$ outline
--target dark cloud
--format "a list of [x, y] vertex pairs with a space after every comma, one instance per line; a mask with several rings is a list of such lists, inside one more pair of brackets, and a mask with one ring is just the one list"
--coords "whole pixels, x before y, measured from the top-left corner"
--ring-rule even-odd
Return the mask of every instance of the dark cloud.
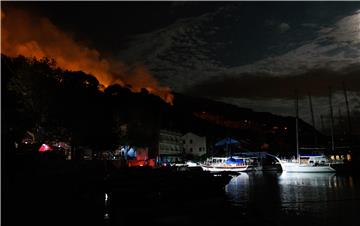
[[237, 98], [260, 99], [268, 99], [281, 98], [288, 99], [294, 97], [294, 91], [298, 90], [300, 96], [306, 96], [309, 92], [316, 97], [325, 97], [329, 95], [329, 86], [335, 91], [342, 91], [342, 83], [344, 82], [348, 91], [360, 92], [360, 65], [352, 65], [340, 71], [336, 71], [325, 69], [326, 68], [313, 69], [301, 74], [296, 75], [292, 74], [279, 76], [263, 73], [244, 73], [236, 75], [224, 75], [195, 85], [188, 89], [187, 92], [192, 95], [199, 95], [217, 98]]
[[318, 24], [312, 23], [305, 23], [301, 24], [301, 26], [309, 28], [317, 28], [320, 26]]
[[281, 33], [287, 32], [290, 28], [290, 25], [287, 23], [281, 22], [283, 23], [281, 23], [278, 25], [278, 29], [280, 32]]

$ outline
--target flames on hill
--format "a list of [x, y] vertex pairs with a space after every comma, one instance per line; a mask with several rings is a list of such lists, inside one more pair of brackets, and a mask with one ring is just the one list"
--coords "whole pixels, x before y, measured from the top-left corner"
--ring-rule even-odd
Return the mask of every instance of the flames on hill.
[[95, 76], [102, 85], [106, 87], [113, 84], [130, 85], [133, 92], [140, 92], [143, 87], [151, 93], [160, 97], [166, 102], [172, 104], [174, 98], [169, 87], [160, 86], [157, 81], [143, 65], [128, 66], [121, 62], [108, 58], [104, 58], [98, 50], [89, 47], [76, 41], [71, 35], [61, 30], [51, 22], [48, 18], [38, 17], [22, 10], [14, 9], [5, 11], [1, 9], [1, 22], [2, 26], [1, 31], [1, 53], [13, 57], [20, 55], [27, 57], [34, 57], [37, 59], [47, 58], [54, 59], [58, 67], [72, 71], [82, 71], [88, 74]]

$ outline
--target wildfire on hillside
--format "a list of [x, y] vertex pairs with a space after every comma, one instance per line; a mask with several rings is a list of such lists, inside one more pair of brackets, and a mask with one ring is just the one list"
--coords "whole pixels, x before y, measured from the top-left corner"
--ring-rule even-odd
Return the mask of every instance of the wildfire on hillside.
[[140, 92], [143, 87], [151, 93], [160, 97], [167, 103], [172, 104], [174, 98], [169, 87], [160, 86], [157, 81], [145, 67], [140, 65], [130, 66], [124, 64], [116, 60], [102, 57], [101, 53], [97, 50], [75, 41], [73, 37], [61, 30], [56, 26], [47, 18], [34, 16], [24, 11], [15, 9], [5, 11], [1, 10], [1, 22], [2, 26], [1, 31], [1, 53], [13, 57], [20, 55], [27, 57], [34, 57], [37, 59], [47, 58], [54, 59], [57, 67], [72, 71], [82, 71], [88, 74], [94, 75], [104, 87], [114, 84], [125, 85], [130, 85], [133, 92]]

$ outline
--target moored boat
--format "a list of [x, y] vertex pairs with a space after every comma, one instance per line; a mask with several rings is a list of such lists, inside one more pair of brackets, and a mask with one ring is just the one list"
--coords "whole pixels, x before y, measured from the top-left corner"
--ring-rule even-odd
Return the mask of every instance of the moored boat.
[[261, 170], [261, 169], [260, 165], [259, 167], [255, 158], [241, 157], [210, 157], [212, 158], [208, 158], [205, 162], [200, 164], [201, 168], [205, 171], [216, 172], [240, 172], [256, 170]]
[[283, 171], [288, 172], [306, 173], [329, 172], [333, 172], [337, 171], [331, 166], [332, 163], [326, 156], [322, 155], [299, 155], [298, 159], [289, 161], [287, 160], [279, 160], [280, 163]]
[[[298, 101], [298, 94], [296, 90], [296, 98], [295, 102], [296, 112], [295, 122], [296, 148], [296, 159], [290, 160], [292, 161], [286, 160], [282, 160], [278, 159], [284, 172], [308, 173], [320, 173], [333, 172], [337, 171], [331, 166], [331, 160], [327, 158], [324, 154], [315, 154], [301, 155], [299, 152], [299, 127], [298, 122], [299, 118]], [[334, 151], [333, 134], [332, 132], [332, 151]], [[330, 93], [330, 109], [332, 115], [331, 95]], [[310, 103], [311, 108], [312, 110], [312, 106]], [[314, 127], [314, 122], [313, 125]]]

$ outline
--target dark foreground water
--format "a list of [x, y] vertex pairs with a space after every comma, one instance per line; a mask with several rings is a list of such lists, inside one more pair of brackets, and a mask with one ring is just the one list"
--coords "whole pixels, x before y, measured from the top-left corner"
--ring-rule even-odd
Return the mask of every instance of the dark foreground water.
[[115, 225], [237, 225], [264, 225], [295, 226], [299, 225], [338, 226], [360, 226], [360, 175], [312, 174], [247, 173], [232, 178], [225, 188], [219, 185], [229, 180], [214, 180], [213, 176], [200, 172], [179, 172], [173, 171], [128, 169], [130, 170], [114, 170], [110, 177], [102, 162], [86, 161], [81, 162], [65, 161], [15, 161], [8, 167], [3, 175], [2, 192], [2, 225], [102, 225], [110, 226]]
[[344, 175], [338, 175], [330, 173], [256, 173], [244, 173], [232, 179], [225, 189], [228, 201], [239, 210], [238, 214], [228, 217], [237, 217], [242, 216], [243, 219], [247, 219], [250, 223], [258, 225], [355, 225], [360, 225], [360, 179], [358, 176]]
[[[282, 226], [313, 225], [323, 226], [342, 225], [360, 225], [360, 180], [359, 176], [311, 173], [304, 174], [268, 173], [257, 172], [255, 173], [242, 173], [238, 176], [232, 178], [222, 191], [212, 191], [215, 185], [209, 185], [206, 179], [200, 182], [186, 179], [174, 181], [175, 175], [167, 174], [148, 180], [141, 176], [142, 180], [135, 180], [140, 189], [123, 190], [121, 186], [111, 186], [112, 190], [108, 196], [110, 204], [106, 213], [107, 222], [111, 225], [128, 224], [134, 223], [131, 219], [146, 219], [147, 224], [156, 225], [276, 225]], [[142, 183], [137, 181], [146, 181], [146, 185]], [[163, 186], [155, 187], [162, 182]], [[116, 181], [124, 181], [117, 178]], [[154, 182], [155, 178], [160, 181]]]

